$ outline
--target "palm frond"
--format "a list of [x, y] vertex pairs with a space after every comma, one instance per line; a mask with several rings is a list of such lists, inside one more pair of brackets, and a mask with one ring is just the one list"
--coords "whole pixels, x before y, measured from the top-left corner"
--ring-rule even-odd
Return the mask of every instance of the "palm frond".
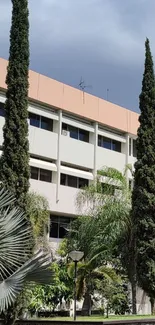
[[49, 256], [42, 254], [40, 250], [36, 255], [22, 266], [13, 274], [5, 280], [1, 282], [0, 283], [0, 312], [3, 312], [8, 309], [8, 307], [12, 305], [21, 291], [26, 281], [27, 282], [35, 282], [39, 284], [51, 284], [52, 280], [53, 273], [51, 269], [47, 268], [51, 265], [50, 261]]
[[1, 188], [0, 191], [0, 209], [4, 209], [2, 208], [9, 206], [15, 201], [15, 197], [7, 190], [4, 189], [6, 188]]
[[95, 272], [99, 272], [100, 275], [101, 273], [105, 276], [103, 277], [111, 281], [119, 283], [121, 282], [121, 278], [115, 271], [111, 266], [101, 266], [95, 270]]
[[[16, 208], [9, 210], [9, 207], [4, 209], [0, 209], [0, 279], [4, 279], [13, 273], [17, 267], [21, 266], [23, 262], [24, 262], [29, 251], [31, 235], [31, 230], [24, 216], [23, 212]], [[1, 196], [0, 201], [1, 203]]]

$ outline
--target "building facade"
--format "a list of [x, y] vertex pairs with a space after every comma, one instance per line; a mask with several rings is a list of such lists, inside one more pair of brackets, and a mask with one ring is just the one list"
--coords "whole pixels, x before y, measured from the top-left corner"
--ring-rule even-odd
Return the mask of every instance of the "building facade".
[[[66, 233], [66, 229], [72, 218], [76, 217], [78, 213], [76, 202], [77, 195], [81, 188], [91, 183], [96, 176], [96, 172], [104, 166], [113, 167], [123, 172], [127, 164], [131, 164], [134, 169], [134, 163], [136, 159], [136, 151], [135, 142], [138, 125], [138, 114], [119, 106], [73, 88], [32, 71], [30, 71], [29, 76], [29, 120], [28, 118], [29, 128], [30, 157], [31, 175], [30, 184], [31, 190], [36, 192], [42, 195], [48, 199], [51, 216], [49, 240], [50, 240], [52, 248], [56, 249], [59, 243]], [[5, 83], [7, 63], [5, 59], [0, 59], [0, 146], [2, 146], [3, 140], [3, 129], [5, 113], [4, 109], [6, 85]], [[129, 173], [128, 178], [130, 186], [132, 186], [132, 177]]]
[[[30, 81], [29, 98], [29, 134], [31, 175], [30, 184], [32, 190], [44, 196], [48, 199], [51, 216], [50, 240], [52, 247], [56, 248], [61, 239], [65, 236], [65, 230], [71, 219], [78, 215], [78, 211], [76, 203], [77, 194], [80, 189], [86, 185], [90, 184], [96, 176], [96, 172], [104, 166], [113, 167], [123, 172], [127, 163], [134, 166], [136, 154], [135, 142], [138, 124], [138, 114], [116, 105], [73, 88], [34, 72], [30, 70], [29, 83]], [[5, 85], [7, 61], [0, 58], [0, 146], [2, 146], [3, 140], [4, 110], [6, 83]], [[129, 181], [132, 187], [132, 182], [131, 175], [129, 175]]]

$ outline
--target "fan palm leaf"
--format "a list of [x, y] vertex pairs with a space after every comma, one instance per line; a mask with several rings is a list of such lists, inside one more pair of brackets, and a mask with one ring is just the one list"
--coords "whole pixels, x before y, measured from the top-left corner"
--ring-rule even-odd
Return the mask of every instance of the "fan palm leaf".
[[12, 208], [12, 203], [14, 200], [13, 196], [4, 190], [0, 190], [0, 312], [3, 312], [8, 309], [8, 307], [12, 305], [23, 288], [25, 283], [30, 282], [35, 282], [39, 284], [51, 284], [52, 280], [53, 272], [49, 268], [51, 263], [49, 255], [44, 254], [42, 251], [38, 251], [30, 260], [29, 257], [31, 253], [32, 239], [32, 235], [31, 228], [27, 220], [24, 215], [24, 213], [17, 208]]
[[[31, 239], [31, 230], [25, 218], [23, 213], [18, 209], [14, 208], [10, 210], [10, 212], [8, 208], [5, 210], [0, 208], [0, 279], [4, 279], [4, 278], [12, 273], [16, 268], [22, 265], [26, 258], [26, 256], [29, 252], [30, 243]], [[1, 197], [0, 200], [1, 202]]]
[[0, 283], [0, 310], [1, 312], [6, 310], [10, 305], [12, 305], [21, 291], [23, 287], [26, 282], [35, 282], [39, 284], [51, 284], [52, 282], [52, 277], [53, 273], [49, 268], [50, 264], [50, 260], [48, 255], [44, 255], [40, 250], [33, 258], [28, 261], [9, 277], [5, 280]]

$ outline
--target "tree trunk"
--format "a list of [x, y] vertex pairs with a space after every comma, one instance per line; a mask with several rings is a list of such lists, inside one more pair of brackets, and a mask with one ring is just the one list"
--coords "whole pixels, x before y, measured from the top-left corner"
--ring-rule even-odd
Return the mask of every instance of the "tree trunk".
[[132, 297], [132, 314], [136, 315], [137, 313], [137, 305], [136, 292], [137, 286], [136, 277], [136, 273], [134, 271], [136, 270], [133, 270], [133, 273], [131, 281]]
[[136, 240], [136, 235], [135, 230], [133, 224], [132, 226], [131, 233], [131, 237], [129, 249], [130, 257], [129, 265], [130, 271], [130, 277], [129, 277], [131, 282], [132, 296], [132, 314], [136, 315], [137, 313], [137, 301], [136, 297], [137, 281], [137, 257]]
[[151, 315], [155, 315], [155, 300], [152, 296], [150, 299], [151, 307]]
[[85, 292], [84, 299], [82, 309], [81, 315], [84, 316], [90, 316], [91, 314], [91, 296], [89, 291], [87, 288], [86, 294]]
[[109, 318], [109, 304], [107, 302], [106, 311], [106, 318]]

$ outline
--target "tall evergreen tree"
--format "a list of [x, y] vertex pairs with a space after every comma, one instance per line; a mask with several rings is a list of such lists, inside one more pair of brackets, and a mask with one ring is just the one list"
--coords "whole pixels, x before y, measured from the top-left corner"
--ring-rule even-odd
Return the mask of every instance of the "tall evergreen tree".
[[28, 0], [12, 0], [12, 21], [10, 35], [10, 50], [6, 81], [7, 86], [5, 110], [5, 123], [3, 131], [4, 138], [3, 147], [3, 153], [1, 158], [0, 171], [0, 179], [6, 187], [14, 193], [18, 206], [25, 210], [26, 206], [26, 197], [29, 187], [29, 155], [28, 132], [28, 121], [27, 123], [28, 115], [28, 80], [29, 58], [29, 22], [28, 18], [29, 14], [28, 9]]
[[137, 146], [137, 161], [135, 165], [135, 178], [132, 199], [132, 215], [134, 227], [133, 231], [133, 244], [132, 248], [135, 256], [132, 259], [133, 269], [137, 275], [137, 281], [140, 286], [149, 296], [152, 301], [155, 297], [155, 271], [154, 273], [155, 265], [155, 83], [153, 61], [148, 38], [146, 39], [145, 46], [145, 65], [142, 86], [142, 90], [140, 96], [140, 111], [141, 111], [139, 119], [140, 125], [138, 129]]

